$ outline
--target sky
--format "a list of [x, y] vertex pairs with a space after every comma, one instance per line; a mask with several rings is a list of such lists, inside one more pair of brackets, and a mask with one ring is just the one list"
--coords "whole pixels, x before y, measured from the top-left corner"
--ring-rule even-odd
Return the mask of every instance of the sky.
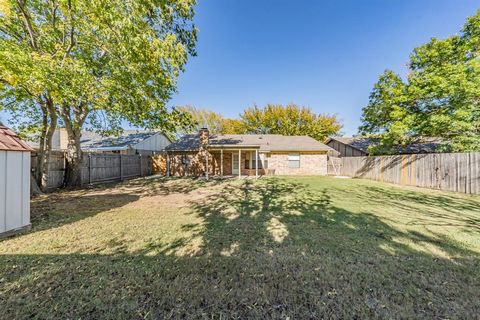
[[[309, 107], [316, 113], [336, 114], [343, 125], [342, 134], [355, 135], [360, 124], [361, 110], [368, 102], [368, 96], [379, 75], [387, 68], [405, 75], [409, 55], [413, 48], [429, 41], [431, 37], [443, 38], [459, 32], [467, 17], [474, 14], [480, 7], [480, 0], [342, 0], [338, 1], [304, 0], [198, 0], [194, 22], [199, 30], [197, 48], [198, 56], [190, 58], [184, 72], [178, 80], [178, 91], [168, 105], [191, 105], [216, 111], [227, 117], [237, 118], [244, 109], [255, 104], [261, 107], [269, 103], [283, 104], [294, 103]], [[5, 113], [0, 113], [0, 121], [9, 119]]]
[[197, 48], [198, 56], [191, 58], [178, 82], [178, 92], [171, 101], [171, 105], [191, 105], [217, 111], [227, 117], [237, 118], [244, 109], [254, 105], [263, 106], [269, 103], [287, 104], [294, 103], [309, 107], [317, 113], [336, 114], [344, 126], [342, 133], [346, 135], [355, 135], [360, 124], [361, 110], [368, 102], [368, 96], [379, 75], [386, 69], [391, 69], [403, 75], [407, 73], [406, 63], [413, 48], [429, 41], [431, 37], [443, 38], [459, 32], [467, 17], [474, 14], [480, 7], [480, 1], [458, 0], [379, 0], [373, 1], [257, 0], [198, 0], [195, 22], [199, 30]]

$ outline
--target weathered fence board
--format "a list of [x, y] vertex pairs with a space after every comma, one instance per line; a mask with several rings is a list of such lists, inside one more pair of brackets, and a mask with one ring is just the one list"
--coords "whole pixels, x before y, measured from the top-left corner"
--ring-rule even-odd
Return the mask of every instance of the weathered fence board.
[[342, 158], [341, 170], [341, 175], [371, 179], [381, 181], [403, 185], [409, 185], [451, 191], [475, 194], [480, 194], [480, 153], [446, 153], [401, 155], [366, 157], [346, 157]]
[[[81, 179], [82, 185], [91, 184], [114, 181], [118, 181], [129, 178], [151, 175], [152, 173], [151, 157], [143, 155], [98, 154], [94, 153], [84, 153], [81, 166]], [[47, 189], [52, 189], [61, 187], [64, 183], [65, 167], [66, 164], [64, 152], [53, 152], [50, 158], [49, 165], [49, 176]], [[36, 171], [36, 154], [32, 154], [32, 170]]]

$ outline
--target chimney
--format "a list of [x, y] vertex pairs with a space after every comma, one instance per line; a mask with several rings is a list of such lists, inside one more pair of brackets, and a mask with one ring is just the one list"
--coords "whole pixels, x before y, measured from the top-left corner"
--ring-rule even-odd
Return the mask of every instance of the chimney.
[[206, 150], [209, 143], [209, 130], [205, 127], [200, 129], [199, 133], [200, 149], [201, 151]]

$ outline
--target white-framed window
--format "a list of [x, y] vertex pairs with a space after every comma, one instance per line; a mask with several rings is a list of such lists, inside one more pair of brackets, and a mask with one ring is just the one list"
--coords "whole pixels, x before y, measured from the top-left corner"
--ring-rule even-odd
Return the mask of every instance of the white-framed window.
[[264, 169], [268, 168], [268, 161], [266, 157], [265, 153], [258, 153], [258, 158], [256, 162], [255, 157], [255, 153], [254, 151], [246, 154], [245, 161], [245, 168], [248, 169], [255, 169], [257, 164], [258, 164], [258, 169]]
[[288, 167], [291, 168], [300, 168], [300, 154], [298, 153], [289, 153], [288, 156]]

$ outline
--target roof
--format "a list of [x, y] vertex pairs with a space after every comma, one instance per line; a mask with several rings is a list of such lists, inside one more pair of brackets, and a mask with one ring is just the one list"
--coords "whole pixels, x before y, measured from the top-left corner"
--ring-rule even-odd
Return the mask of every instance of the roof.
[[81, 140], [80, 141], [81, 149], [99, 149], [118, 150], [127, 149], [132, 146], [137, 144], [161, 132], [156, 131], [140, 130], [125, 130], [118, 136], [109, 136], [105, 137], [95, 132], [86, 130], [82, 132]]
[[[442, 139], [433, 137], [426, 137], [418, 139], [416, 142], [410, 144], [403, 147], [399, 147], [398, 152], [400, 154], [429, 153], [433, 153], [444, 143]], [[377, 145], [381, 142], [379, 138], [357, 137], [330, 137], [327, 143], [331, 141], [331, 140], [335, 140], [346, 145], [348, 145], [356, 149], [364, 152], [369, 153], [368, 147]]]
[[333, 137], [328, 139], [327, 143], [331, 141], [331, 140], [335, 140], [343, 144], [348, 145], [354, 148], [363, 152], [368, 153], [368, 147], [378, 145], [379, 141], [379, 139], [378, 138], [356, 137]]
[[33, 149], [25, 142], [18, 137], [18, 135], [8, 128], [2, 125], [0, 125], [0, 150], [15, 151], [33, 151]]
[[[289, 136], [269, 134], [259, 135], [261, 134], [245, 134], [241, 135], [212, 135], [209, 139], [209, 148], [257, 148], [261, 151], [267, 152], [270, 151], [328, 151], [335, 152], [332, 148], [308, 136]], [[166, 151], [195, 151], [199, 149], [199, 138], [198, 134], [190, 134], [182, 137], [177, 141], [166, 147]]]

